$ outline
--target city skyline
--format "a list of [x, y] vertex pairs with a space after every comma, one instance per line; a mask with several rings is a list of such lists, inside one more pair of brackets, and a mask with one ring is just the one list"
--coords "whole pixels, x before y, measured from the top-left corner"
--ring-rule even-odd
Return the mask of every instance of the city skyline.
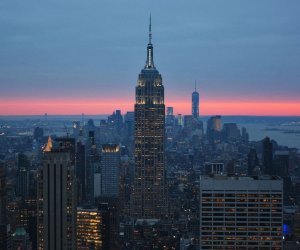
[[[16, 5], [11, 2], [1, 3], [1, 16], [4, 21], [0, 26], [3, 36], [1, 40], [0, 82], [1, 88], [0, 99], [0, 115], [81, 114], [109, 114], [116, 109], [121, 109], [123, 113], [134, 110], [134, 95], [132, 91], [136, 81], [136, 73], [146, 53], [142, 50], [147, 32], [147, 16], [152, 13], [156, 44], [156, 63], [164, 74], [164, 81], [166, 88], [166, 106], [174, 106], [174, 113], [191, 114], [190, 96], [194, 88], [194, 81], [197, 80], [200, 99], [201, 115], [300, 115], [300, 103], [297, 95], [300, 91], [299, 78], [299, 16], [297, 15], [300, 5], [297, 1], [274, 1], [244, 3], [231, 1], [213, 3], [192, 1], [188, 3], [173, 3], [170, 9], [170, 0], [158, 5], [139, 2], [128, 4], [118, 1], [102, 4], [98, 2], [83, 3], [79, 1], [68, 1], [48, 3], [20, 2]], [[134, 14], [134, 18], [126, 18]], [[116, 2], [120, 8], [115, 8]]]

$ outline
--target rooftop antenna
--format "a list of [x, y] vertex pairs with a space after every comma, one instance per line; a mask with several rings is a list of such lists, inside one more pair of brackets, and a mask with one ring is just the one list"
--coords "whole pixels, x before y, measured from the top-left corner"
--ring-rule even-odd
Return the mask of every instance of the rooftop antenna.
[[195, 93], [196, 91], [196, 87], [197, 83], [195, 79]]
[[151, 23], [151, 14], [150, 12], [150, 16], [149, 29], [149, 44], [151, 44], [152, 40], [152, 36]]

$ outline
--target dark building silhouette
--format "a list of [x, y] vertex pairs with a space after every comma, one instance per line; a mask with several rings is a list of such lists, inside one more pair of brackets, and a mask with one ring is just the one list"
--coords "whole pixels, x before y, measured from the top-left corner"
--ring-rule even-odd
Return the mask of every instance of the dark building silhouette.
[[244, 143], [248, 143], [249, 141], [249, 134], [244, 126], [242, 129], [242, 136], [241, 134], [242, 138], [242, 139]]
[[199, 117], [199, 94], [196, 89], [196, 82], [195, 84], [195, 90], [192, 94], [192, 114], [193, 118], [198, 119]]
[[33, 132], [34, 139], [38, 140], [36, 141], [41, 141], [43, 139], [44, 133], [43, 128], [37, 127], [34, 129], [34, 134]]
[[124, 123], [125, 127], [125, 133], [127, 138], [133, 138], [134, 134], [134, 112], [127, 112], [125, 115], [125, 125]]
[[30, 162], [28, 158], [25, 154], [21, 153], [19, 153], [18, 156], [18, 163], [17, 176], [16, 191], [16, 195], [20, 196], [23, 200], [27, 198], [29, 194], [29, 184], [30, 171], [29, 173], [30, 167]]
[[100, 154], [98, 150], [97, 146], [95, 142], [95, 135], [94, 131], [89, 131], [89, 136], [88, 141], [86, 145], [86, 157], [87, 155], [86, 162], [86, 202], [90, 203], [91, 205], [94, 201], [94, 175], [96, 170], [97, 172], [100, 167]]
[[118, 246], [119, 236], [119, 212], [120, 210], [119, 203], [118, 199], [105, 197], [104, 197], [97, 199], [97, 203], [98, 209], [101, 213], [102, 217], [102, 228], [101, 232], [102, 240], [102, 249], [119, 249], [121, 248], [116, 246]]
[[165, 178], [165, 147], [164, 143], [165, 137], [165, 116], [164, 93], [164, 87], [162, 82], [162, 78], [155, 66], [153, 60], [153, 46], [151, 40], [151, 19], [150, 17], [149, 36], [149, 42], [147, 48], [147, 56], [146, 65], [139, 75], [136, 90], [135, 119], [135, 174], [132, 201], [132, 216], [135, 218], [159, 218], [167, 215], [167, 199]]
[[254, 172], [255, 168], [259, 166], [259, 161], [257, 156], [256, 149], [252, 148], [252, 150], [251, 148], [248, 154], [248, 159], [247, 170], [248, 176], [250, 176], [254, 175]]
[[267, 138], [263, 139], [263, 172], [264, 174], [273, 175], [275, 174], [275, 172], [273, 168], [273, 148], [272, 143], [269, 137], [265, 137]]
[[241, 136], [240, 131], [238, 128], [236, 123], [225, 123], [224, 122], [222, 131], [223, 135], [223, 139], [226, 140], [230, 140], [239, 138]]
[[7, 202], [7, 197], [6, 176], [6, 172], [4, 162], [0, 161], [0, 249], [7, 250], [11, 250], [11, 234], [10, 225], [8, 224], [6, 208]]
[[87, 197], [86, 191], [87, 189], [86, 170], [86, 156], [85, 149], [86, 149], [85, 145], [82, 141], [78, 141], [80, 142], [77, 142], [76, 157], [76, 171], [78, 194], [78, 202], [81, 203], [82, 201], [86, 201]]
[[283, 177], [287, 177], [289, 174], [289, 152], [287, 151], [275, 151], [273, 162], [274, 168], [274, 174]]
[[108, 117], [108, 123], [114, 127], [115, 128], [117, 133], [120, 133], [122, 128], [123, 128], [123, 116], [121, 114], [121, 110], [116, 110], [113, 114]]

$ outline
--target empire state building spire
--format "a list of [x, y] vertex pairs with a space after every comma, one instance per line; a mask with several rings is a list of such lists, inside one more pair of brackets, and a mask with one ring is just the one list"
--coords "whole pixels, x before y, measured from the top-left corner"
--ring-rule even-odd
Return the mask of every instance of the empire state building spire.
[[152, 40], [151, 21], [151, 15], [150, 15], [149, 32], [149, 42], [147, 48], [147, 59], [145, 67], [145, 69], [155, 69], [154, 63], [153, 60], [153, 49]]
[[149, 36], [149, 42], [147, 48], [147, 58], [146, 65], [141, 71], [139, 75], [136, 87], [135, 118], [135, 172], [134, 183], [131, 198], [131, 216], [136, 219], [157, 219], [164, 218], [168, 213], [168, 201], [165, 164], [165, 115], [164, 92], [164, 86], [162, 81], [162, 77], [154, 65], [153, 60], [153, 52], [151, 28], [151, 17], [150, 15]]

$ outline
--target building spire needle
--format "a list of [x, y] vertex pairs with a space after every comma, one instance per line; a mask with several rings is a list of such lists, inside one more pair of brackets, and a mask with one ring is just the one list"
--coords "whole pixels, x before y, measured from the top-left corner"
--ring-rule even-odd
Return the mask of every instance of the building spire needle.
[[152, 36], [151, 25], [151, 15], [150, 13], [150, 17], [149, 28], [149, 42], [150, 44], [152, 40]]

